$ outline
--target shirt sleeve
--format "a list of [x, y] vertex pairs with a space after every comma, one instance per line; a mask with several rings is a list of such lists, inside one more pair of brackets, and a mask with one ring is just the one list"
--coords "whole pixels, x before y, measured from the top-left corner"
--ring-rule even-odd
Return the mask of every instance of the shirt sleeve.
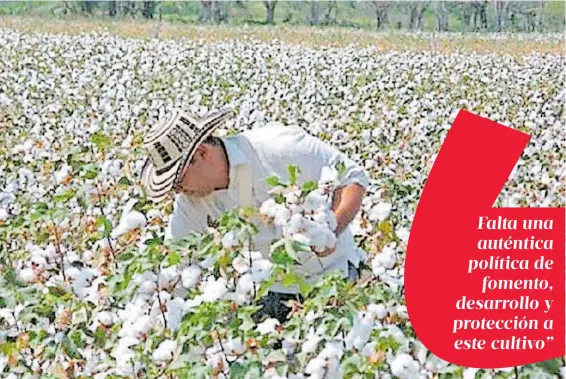
[[165, 240], [173, 240], [185, 238], [189, 236], [193, 232], [201, 233], [205, 231], [206, 227], [206, 222], [205, 217], [195, 204], [191, 202], [183, 195], [180, 194], [176, 196], [173, 207], [173, 214], [172, 214], [165, 232]]
[[332, 166], [336, 162], [343, 161], [345, 169], [340, 181], [339, 187], [342, 187], [353, 184], [357, 184], [367, 189], [369, 186], [369, 176], [363, 168], [336, 148], [320, 139], [310, 135], [305, 130], [298, 126], [287, 126], [291, 138], [280, 145], [284, 147], [286, 153], [278, 153], [281, 159], [280, 170], [286, 173], [288, 165], [293, 163], [298, 165], [301, 171], [300, 181], [313, 180], [317, 181], [320, 177], [323, 166]]

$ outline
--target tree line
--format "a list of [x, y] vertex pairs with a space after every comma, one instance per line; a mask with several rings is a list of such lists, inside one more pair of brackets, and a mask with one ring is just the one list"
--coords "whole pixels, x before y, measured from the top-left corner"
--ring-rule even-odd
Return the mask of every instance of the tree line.
[[[473, 0], [469, 1], [408, 1], [398, 2], [394, 1], [340, 2], [331, 0], [327, 1], [314, 1], [292, 2], [288, 5], [302, 16], [300, 22], [314, 26], [321, 25], [354, 26], [355, 23], [346, 19], [338, 20], [338, 7], [349, 7], [360, 11], [369, 18], [373, 19], [372, 23], [376, 29], [398, 29], [423, 30], [425, 17], [427, 14], [435, 20], [434, 29], [438, 31], [500, 31], [511, 30], [532, 32], [549, 30], [545, 14], [546, 1]], [[113, 1], [62, 1], [62, 14], [79, 13], [86, 15], [103, 14], [112, 17], [123, 16], [137, 18], [153, 19], [162, 13], [161, 1]], [[231, 12], [236, 8], [244, 9], [250, 6], [250, 2], [240, 0], [231, 2], [221, 1], [202, 0], [197, 3], [198, 21], [202, 23], [231, 23]], [[275, 24], [277, 12], [283, 2], [275, 0], [266, 0], [262, 2], [265, 12], [264, 19], [255, 23]], [[286, 23], [292, 21], [296, 24], [297, 20], [291, 20], [292, 17], [288, 11], [279, 23]], [[450, 25], [457, 20], [458, 26]]]

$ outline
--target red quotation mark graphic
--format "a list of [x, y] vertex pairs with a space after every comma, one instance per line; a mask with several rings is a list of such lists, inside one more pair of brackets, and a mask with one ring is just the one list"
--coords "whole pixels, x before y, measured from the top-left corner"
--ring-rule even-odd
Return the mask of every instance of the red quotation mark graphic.
[[465, 111], [460, 110], [441, 148], [428, 178], [416, 211], [408, 243], [405, 267], [406, 302], [410, 320], [417, 336], [432, 353], [453, 364], [478, 368], [501, 368], [534, 363], [563, 356], [565, 352], [565, 208], [491, 208], [530, 138], [529, 135]]

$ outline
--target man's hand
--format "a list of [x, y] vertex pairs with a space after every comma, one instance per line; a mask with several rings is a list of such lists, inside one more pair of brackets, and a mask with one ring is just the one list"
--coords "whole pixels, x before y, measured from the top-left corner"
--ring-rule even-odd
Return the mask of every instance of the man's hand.
[[331, 255], [335, 250], [336, 246], [335, 246], [331, 248], [327, 248], [324, 252], [318, 253], [320, 252], [315, 252], [315, 254], [319, 257], [325, 257]]

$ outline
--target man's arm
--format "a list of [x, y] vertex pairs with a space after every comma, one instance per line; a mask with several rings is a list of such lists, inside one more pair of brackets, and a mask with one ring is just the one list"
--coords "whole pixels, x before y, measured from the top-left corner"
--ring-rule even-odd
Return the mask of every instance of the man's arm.
[[363, 198], [366, 192], [366, 188], [356, 183], [355, 184], [351, 184], [336, 190], [333, 199], [332, 211], [334, 211], [337, 221], [337, 228], [335, 233], [338, 237], [354, 218], [361, 206]]

